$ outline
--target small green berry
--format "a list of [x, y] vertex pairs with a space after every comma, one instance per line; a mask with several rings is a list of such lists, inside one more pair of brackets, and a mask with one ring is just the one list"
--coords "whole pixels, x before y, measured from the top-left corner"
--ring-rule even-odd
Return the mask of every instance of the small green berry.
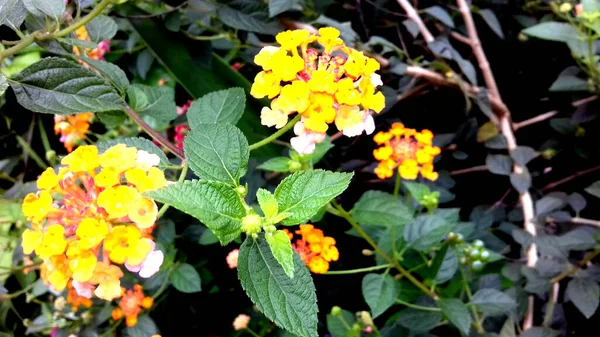
[[475, 240], [474, 242], [473, 240], [473, 246], [480, 248], [485, 246], [483, 242], [484, 241], [479, 240]]
[[480, 257], [482, 261], [486, 261], [487, 262], [489, 260], [490, 256], [490, 252], [486, 250], [483, 250], [480, 255]]
[[331, 312], [332, 315], [337, 316], [341, 315], [342, 311], [341, 307], [337, 306], [333, 306], [335, 307], [332, 307]]
[[471, 265], [472, 270], [477, 271], [479, 271], [483, 269], [483, 263], [481, 261], [477, 260], [475, 261], [473, 261], [473, 263]]

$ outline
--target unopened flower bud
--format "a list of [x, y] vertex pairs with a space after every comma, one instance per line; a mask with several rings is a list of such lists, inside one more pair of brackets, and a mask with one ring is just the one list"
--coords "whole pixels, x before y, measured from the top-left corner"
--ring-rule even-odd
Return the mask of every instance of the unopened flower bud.
[[480, 259], [483, 261], [488, 261], [490, 257], [490, 255], [489, 251], [485, 250], [483, 250], [480, 255]]
[[26, 318], [23, 321], [23, 325], [26, 327], [30, 327], [31, 325], [31, 320]]
[[370, 256], [374, 255], [374, 252], [371, 250], [367, 249], [363, 249], [362, 252], [363, 255], [366, 256]]
[[89, 311], [84, 311], [86, 312], [82, 313], [81, 317], [84, 323], [87, 324], [91, 323], [93, 319], [93, 314]]
[[359, 332], [362, 330], [361, 326], [357, 323], [355, 323], [352, 327], [352, 331]]
[[566, 13], [571, 11], [573, 7], [572, 6], [570, 3], [564, 2], [566, 3], [561, 4], [559, 8], [559, 11], [563, 13]]
[[242, 220], [242, 231], [249, 235], [256, 234], [260, 233], [262, 226], [262, 220], [260, 216], [256, 214], [247, 214]]
[[528, 36], [522, 32], [518, 34], [518, 37], [519, 41], [524, 42], [528, 40]]
[[247, 193], [247, 188], [245, 186], [241, 186], [241, 185], [235, 188], [237, 194], [238, 193], [241, 197], [245, 197]]
[[58, 159], [56, 152], [53, 150], [48, 150], [45, 155], [46, 159], [50, 162], [54, 161], [54, 159]]
[[66, 301], [64, 297], [60, 296], [54, 301], [54, 308], [58, 311], [62, 311], [64, 308], [66, 304]]
[[269, 233], [270, 234], [274, 233], [277, 229], [274, 225], [269, 225], [264, 227], [265, 232]]
[[461, 257], [459, 261], [461, 265], [466, 265], [467, 261], [468, 260], [464, 257]]
[[365, 325], [369, 326], [373, 326], [374, 324], [374, 323], [370, 314], [368, 311], [364, 311], [360, 312], [360, 318]]
[[471, 266], [472, 270], [477, 271], [481, 271], [479, 270], [483, 269], [483, 263], [481, 261], [477, 260], [475, 262], [474, 260]]
[[333, 306], [335, 307], [332, 307], [331, 312], [332, 315], [337, 316], [341, 315], [342, 311], [341, 307], [337, 306]]
[[288, 164], [288, 168], [291, 172], [295, 172], [300, 170], [302, 168], [302, 164], [300, 162], [292, 160]]
[[484, 247], [484, 245], [483, 241], [479, 240], [474, 240], [473, 242], [473, 246], [479, 248]]

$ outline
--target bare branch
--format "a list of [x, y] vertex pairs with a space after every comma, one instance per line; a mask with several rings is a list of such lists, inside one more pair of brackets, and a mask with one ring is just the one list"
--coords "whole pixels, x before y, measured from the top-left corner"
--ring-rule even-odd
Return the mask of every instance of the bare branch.
[[409, 19], [415, 22], [418, 26], [420, 32], [423, 37], [427, 43], [432, 43], [435, 39], [434, 37], [426, 26], [417, 12], [410, 2], [407, 0], [396, 0], [405, 11]]

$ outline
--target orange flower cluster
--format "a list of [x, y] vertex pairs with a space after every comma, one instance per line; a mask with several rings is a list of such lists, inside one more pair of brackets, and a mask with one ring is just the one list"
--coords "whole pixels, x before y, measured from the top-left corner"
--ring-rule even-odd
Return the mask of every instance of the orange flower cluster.
[[59, 115], [55, 115], [54, 119], [55, 121], [54, 130], [56, 135], [60, 134], [60, 140], [70, 154], [76, 146], [80, 144], [83, 139], [85, 138], [90, 126], [91, 121], [93, 120], [94, 114], [88, 112], [69, 116]]
[[[339, 251], [335, 246], [336, 242], [334, 238], [325, 236], [321, 229], [314, 228], [314, 226], [309, 224], [299, 225], [299, 230], [294, 232], [302, 237], [293, 242], [292, 246], [300, 256], [303, 261], [313, 273], [320, 274], [326, 273], [329, 269], [329, 262], [336, 261], [339, 259]], [[288, 237], [292, 240], [294, 235], [286, 229], [282, 230], [287, 233]]]
[[90, 308], [93, 304], [91, 299], [85, 297], [78, 294], [76, 290], [72, 284], [72, 282], [69, 282], [68, 285], [67, 303], [71, 305], [73, 313], [78, 311], [80, 306], [87, 308]]
[[425, 179], [435, 181], [438, 177], [438, 173], [434, 171], [433, 161], [435, 157], [441, 153], [440, 148], [432, 145], [433, 136], [432, 132], [425, 129], [418, 133], [415, 129], [405, 128], [402, 123], [394, 123], [388, 132], [379, 132], [374, 136], [374, 140], [380, 147], [372, 152], [376, 160], [380, 161], [379, 165], [375, 168], [375, 174], [381, 179], [389, 178], [393, 176], [393, 171], [396, 167], [401, 177], [408, 180], [415, 180], [420, 172]]
[[119, 307], [113, 310], [112, 315], [113, 320], [120, 320], [124, 315], [127, 326], [132, 327], [137, 324], [137, 318], [142, 309], [148, 309], [152, 307], [153, 303], [153, 298], [151, 297], [144, 296], [141, 285], [135, 284], [133, 290], [127, 290], [122, 287], [122, 293], [123, 295], [119, 303]]
[[65, 289], [70, 281], [79, 296], [91, 298], [93, 293], [99, 298], [110, 301], [121, 296], [120, 279], [124, 276], [121, 265], [145, 278], [150, 277], [159, 270], [164, 258], [163, 253], [155, 249], [155, 245], [144, 230], [153, 226], [156, 220], [158, 211], [155, 202], [141, 193], [163, 187], [167, 183], [163, 172], [157, 166], [160, 161], [159, 156], [118, 143], [100, 155], [96, 146], [82, 146], [63, 158], [58, 174], [51, 168], [43, 172], [37, 181], [38, 193], [31, 193], [26, 196], [22, 205], [23, 214], [31, 223], [32, 229], [26, 229], [23, 234], [22, 246], [25, 254], [34, 253], [44, 261], [40, 268], [42, 279], [57, 291]]

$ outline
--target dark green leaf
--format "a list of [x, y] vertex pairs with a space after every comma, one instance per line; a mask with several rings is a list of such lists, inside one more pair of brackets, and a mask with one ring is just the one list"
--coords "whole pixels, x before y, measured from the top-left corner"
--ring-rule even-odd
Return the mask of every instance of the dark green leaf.
[[58, 20], [62, 18], [62, 15], [65, 10], [65, 5], [64, 0], [22, 0], [25, 7], [30, 13], [36, 16], [42, 16], [46, 15]]
[[506, 149], [508, 148], [508, 144], [505, 136], [501, 134], [496, 135], [484, 142], [485, 147], [492, 149]]
[[42, 59], [42, 60], [28, 67], [13, 78], [10, 82], [20, 104], [33, 112], [60, 114], [74, 114], [84, 112], [95, 112], [119, 110], [125, 107], [124, 102], [114, 88], [92, 71], [74, 62], [54, 57]]
[[241, 177], [247, 172], [249, 156], [248, 144], [246, 138], [238, 128], [232, 125], [226, 124], [198, 124], [195, 129], [186, 135], [184, 142], [184, 152], [189, 162], [190, 168], [202, 179], [222, 181], [237, 186]]
[[171, 276], [171, 281], [173, 285], [178, 291], [186, 293], [192, 293], [201, 291], [201, 282], [200, 277], [198, 273], [194, 268], [194, 267], [186, 263], [182, 263], [176, 267]]
[[331, 200], [343, 192], [348, 186], [353, 175], [350, 173], [339, 173], [322, 170], [315, 170], [295, 173], [285, 178], [277, 187], [274, 194], [277, 199], [280, 213], [288, 212], [293, 214], [281, 222], [285, 225], [292, 225], [302, 223], [309, 219]]
[[83, 61], [94, 68], [98, 71], [110, 82], [118, 89], [123, 93], [130, 84], [130, 83], [124, 71], [117, 66], [111, 63], [107, 62], [86, 57], [78, 57]]
[[301, 9], [300, 5], [301, 1], [295, 0], [269, 0], [269, 16], [274, 17], [286, 11], [297, 9]]
[[436, 327], [442, 319], [442, 312], [437, 312], [423, 311], [415, 309], [410, 308], [400, 312], [397, 322], [401, 325], [411, 330], [418, 332], [425, 332], [430, 330]]
[[560, 332], [544, 327], [533, 327], [529, 329], [520, 334], [519, 337], [556, 337], [560, 336]]
[[356, 221], [362, 225], [376, 225], [389, 227], [400, 224], [405, 224], [410, 222], [414, 219], [412, 213], [409, 209], [402, 201], [390, 194], [379, 191], [366, 191], [356, 203], [350, 212]]
[[572, 193], [568, 198], [568, 202], [575, 212], [579, 213], [580, 212], [586, 207], [587, 203], [585, 199], [581, 194], [577, 193]]
[[406, 187], [408, 191], [412, 196], [414, 199], [420, 202], [424, 199], [425, 196], [430, 194], [431, 192], [428, 186], [423, 184], [412, 182], [405, 182], [404, 184]]
[[294, 276], [293, 249], [292, 249], [290, 240], [288, 236], [285, 232], [279, 230], [274, 233], [266, 233], [265, 237], [268, 244], [274, 257], [281, 266], [288, 277], [293, 278]]
[[504, 38], [504, 36], [500, 23], [497, 18], [493, 11], [488, 9], [478, 10], [478, 14], [480, 14], [484, 20], [496, 35], [502, 39]]
[[126, 332], [129, 337], [146, 337], [154, 335], [159, 333], [158, 329], [154, 321], [147, 315], [142, 315], [138, 317], [136, 325], [132, 327], [126, 327]]
[[285, 157], [276, 157], [268, 160], [262, 164], [257, 167], [259, 169], [276, 172], [289, 172], [289, 165], [291, 162], [290, 158]]
[[521, 166], [525, 166], [530, 161], [536, 157], [537, 153], [533, 148], [525, 146], [519, 146], [514, 149], [510, 151], [510, 155], [515, 162]]
[[230, 88], [232, 89], [223, 90], [210, 93], [200, 98], [191, 105], [187, 113], [189, 124], [193, 131], [199, 123], [213, 124], [218, 123], [222, 123], [235, 125], [243, 115], [246, 101], [245, 93], [242, 88]]
[[92, 41], [98, 43], [105, 40], [111, 40], [116, 34], [118, 29], [118, 25], [113, 19], [105, 15], [101, 15], [96, 17], [90, 22], [85, 25], [85, 27], [91, 40]]
[[282, 30], [282, 29], [279, 23], [274, 21], [270, 22], [265, 22], [260, 20], [255, 17], [229, 7], [224, 6], [217, 10], [217, 15], [224, 24], [233, 28], [252, 32], [271, 35], [275, 35]]
[[143, 114], [141, 115], [149, 116], [160, 121], [169, 122], [177, 117], [177, 110], [174, 98], [174, 89], [166, 86], [158, 86], [154, 87], [138, 84], [134, 84], [128, 87], [127, 92], [131, 104], [133, 109]]
[[458, 269], [458, 259], [455, 248], [451, 248], [443, 255], [443, 260], [436, 274], [434, 279], [436, 283], [440, 284], [452, 279]]
[[586, 192], [596, 197], [600, 198], [600, 181], [596, 181], [586, 188], [585, 189]]
[[372, 317], [375, 318], [382, 314], [394, 304], [399, 290], [396, 287], [396, 282], [392, 276], [387, 273], [381, 274], [370, 273], [365, 275], [362, 281], [362, 293], [365, 300], [371, 310]]
[[552, 83], [551, 87], [548, 90], [551, 92], [564, 92], [579, 91], [583, 91], [587, 92], [589, 89], [589, 85], [587, 81], [578, 77], [570, 75], [565, 76], [560, 76], [556, 81]]
[[427, 251], [441, 241], [454, 228], [454, 224], [445, 221], [444, 219], [434, 215], [420, 215], [412, 222], [406, 225], [404, 229], [404, 237], [407, 243], [413, 248], [420, 251]]
[[156, 227], [158, 227], [156, 237], [159, 241], [161, 241], [166, 244], [171, 244], [174, 242], [176, 234], [175, 227], [174, 223], [171, 221], [167, 221], [163, 223], [161, 223]]
[[164, 17], [165, 27], [170, 31], [174, 32], [178, 32], [181, 28], [182, 20], [180, 11], [175, 11], [169, 13]]
[[564, 42], [574, 41], [578, 39], [578, 35], [577, 31], [574, 26], [568, 23], [564, 22], [551, 22], [547, 22], [541, 23], [523, 30], [522, 32], [528, 35], [542, 39], [555, 41]]
[[238, 195], [231, 186], [217, 182], [190, 180], [179, 183], [171, 184], [161, 189], [147, 193], [150, 197], [159, 202], [166, 203], [198, 219], [214, 232], [222, 244], [226, 244], [239, 237], [241, 230], [241, 220], [246, 214], [246, 210]]
[[0, 26], [5, 24], [10, 27], [16, 27], [14, 28], [20, 27], [27, 14], [27, 11], [22, 1], [23, 0], [2, 0], [0, 3]]
[[513, 187], [521, 194], [525, 193], [531, 186], [531, 176], [528, 171], [523, 171], [525, 172], [518, 173], [514, 172], [510, 174], [510, 180]]
[[600, 286], [594, 280], [587, 278], [575, 278], [570, 280], [567, 286], [566, 294], [573, 303], [585, 317], [589, 319], [596, 311], [600, 302]]
[[453, 325], [456, 326], [463, 335], [469, 335], [472, 319], [470, 312], [462, 301], [458, 299], [440, 299], [437, 303], [444, 314]]
[[143, 81], [144, 80], [145, 80], [150, 69], [154, 61], [155, 57], [149, 49], [146, 49], [139, 53], [136, 60], [136, 67], [137, 73]]
[[577, 127], [574, 123], [571, 118], [555, 118], [550, 120], [550, 124], [553, 129], [560, 133], [565, 135], [573, 133], [576, 129]]
[[448, 27], [453, 28], [455, 27], [451, 17], [445, 9], [439, 6], [434, 6], [423, 9], [423, 11], [426, 13], [437, 19]]
[[352, 29], [352, 25], [350, 21], [345, 22], [341, 22], [337, 21], [325, 16], [325, 15], [321, 14], [315, 22], [323, 26], [329, 27], [333, 27], [340, 30], [342, 40], [348, 45], [351, 45], [359, 39], [358, 34]]
[[547, 195], [536, 201], [535, 204], [536, 214], [541, 215], [549, 213], [553, 211], [561, 208], [565, 205], [564, 201], [554, 196]]
[[210, 230], [205, 230], [201, 235], [199, 242], [202, 245], [209, 245], [214, 244], [219, 242], [219, 240], [217, 236]]
[[503, 155], [493, 155], [489, 154], [486, 159], [486, 165], [491, 173], [502, 175], [509, 175], [512, 171], [512, 161], [509, 156]]
[[353, 325], [356, 319], [354, 314], [346, 310], [342, 310], [341, 315], [337, 316], [328, 313], [326, 320], [328, 333], [329, 332], [332, 337], [360, 337], [360, 332], [353, 333], [351, 328]]
[[312, 154], [302, 156], [302, 160], [309, 159], [312, 163], [313, 165], [317, 163], [325, 156], [328, 151], [334, 147], [334, 145], [331, 141], [329, 137], [327, 137], [323, 142], [316, 144], [315, 149]]
[[483, 288], [476, 292], [473, 296], [471, 303], [476, 306], [485, 313], [489, 315], [494, 315], [499, 314], [508, 313], [515, 309], [517, 305], [514, 299], [504, 293], [494, 289]]
[[138, 137], [129, 137], [123, 138], [115, 139], [97, 143], [96, 145], [98, 148], [99, 153], [102, 153], [112, 146], [119, 144], [124, 144], [128, 146], [137, 148], [138, 150], [142, 150], [148, 152], [148, 153], [157, 155], [160, 159], [162, 165], [170, 165], [170, 163], [164, 152], [159, 148], [151, 141], [147, 139]]
[[515, 324], [513, 318], [509, 317], [505, 322], [501, 330], [500, 329], [499, 337], [516, 337], [515, 326]]
[[294, 278], [289, 278], [281, 266], [272, 255], [271, 250], [264, 237], [260, 236], [256, 239], [248, 237], [240, 248], [238, 264], [238, 276], [244, 289], [260, 311], [264, 313], [266, 317], [272, 320], [279, 326], [301, 337], [317, 337], [317, 308], [315, 289], [310, 273], [298, 255], [294, 252]]

